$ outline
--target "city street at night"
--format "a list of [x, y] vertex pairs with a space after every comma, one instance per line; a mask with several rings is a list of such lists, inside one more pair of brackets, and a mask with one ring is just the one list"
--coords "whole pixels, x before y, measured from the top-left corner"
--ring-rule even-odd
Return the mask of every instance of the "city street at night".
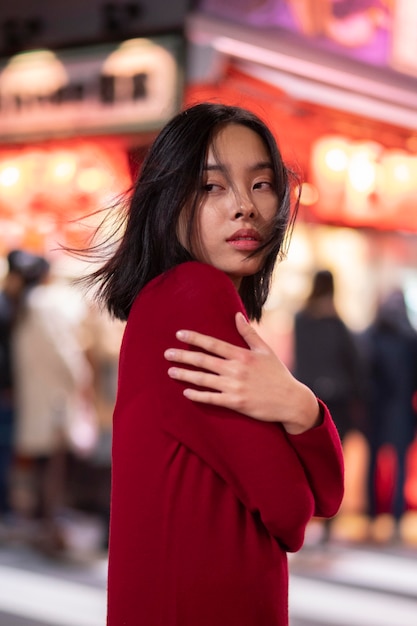
[[[350, 545], [331, 540], [327, 545], [306, 545], [300, 552], [289, 556], [290, 570], [290, 626], [415, 626], [417, 622], [417, 549], [398, 544], [380, 547], [364, 544]], [[91, 553], [88, 548], [73, 554], [70, 558], [51, 559], [20, 543], [0, 547], [0, 626], [105, 626], [105, 597], [107, 558], [105, 554]]]
[[417, 626], [417, 0], [78, 0], [15, 0], [0, 3], [0, 626]]

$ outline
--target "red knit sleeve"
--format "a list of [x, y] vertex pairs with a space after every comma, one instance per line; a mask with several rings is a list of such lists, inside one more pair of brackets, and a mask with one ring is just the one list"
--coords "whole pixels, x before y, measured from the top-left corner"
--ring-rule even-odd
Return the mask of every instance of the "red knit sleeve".
[[[266, 528], [289, 550], [297, 550], [302, 544], [306, 525], [316, 509], [316, 484], [320, 486], [320, 478], [325, 460], [316, 459], [320, 470], [316, 481], [314, 454], [308, 451], [308, 461], [303, 465], [303, 440], [290, 441], [280, 424], [261, 422], [224, 408], [193, 402], [183, 396], [184, 383], [168, 378], [167, 370], [170, 365], [162, 356], [167, 347], [184, 346], [175, 339], [175, 332], [180, 329], [193, 330], [216, 337], [243, 347], [247, 347], [235, 326], [235, 313], [244, 308], [230, 279], [222, 272], [208, 265], [192, 262], [181, 265], [155, 281], [146, 288], [131, 313], [130, 325], [148, 329], [142, 343], [148, 341], [153, 355], [149, 364], [153, 373], [150, 384], [155, 388], [154, 409], [166, 434], [185, 446], [220, 476], [249, 511], [260, 516]], [[331, 446], [331, 441], [324, 436], [320, 453], [327, 445]], [[329, 500], [338, 498], [333, 492]]]
[[304, 467], [306, 474], [315, 497], [315, 516], [330, 517], [336, 514], [340, 506], [344, 492], [344, 464], [342, 448], [339, 435], [327, 407], [319, 400], [323, 416], [321, 425], [298, 435], [288, 435], [290, 441], [297, 453]]

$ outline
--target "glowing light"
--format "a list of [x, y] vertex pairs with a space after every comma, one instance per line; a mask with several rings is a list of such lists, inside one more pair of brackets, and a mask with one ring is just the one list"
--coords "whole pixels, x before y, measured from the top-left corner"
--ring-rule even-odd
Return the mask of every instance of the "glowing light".
[[49, 166], [52, 178], [55, 179], [56, 182], [65, 183], [69, 182], [74, 176], [76, 172], [77, 166], [76, 157], [72, 154], [61, 154], [57, 153], [50, 161]]
[[406, 163], [401, 163], [397, 165], [396, 165], [394, 169], [394, 177], [400, 182], [406, 182], [410, 180], [411, 176], [410, 169]]
[[313, 177], [313, 182], [321, 193], [321, 185], [331, 183], [333, 193], [338, 193], [343, 189], [345, 177], [349, 161], [350, 149], [350, 143], [344, 137], [328, 135], [323, 137], [314, 143], [311, 158]]
[[403, 150], [386, 151], [381, 162], [383, 166], [384, 174], [380, 181], [381, 201], [386, 207], [393, 211], [396, 207], [405, 202], [409, 202], [414, 204], [417, 191], [417, 157], [410, 154]]
[[52, 51], [46, 50], [36, 50], [34, 51], [19, 53], [11, 58], [1, 74], [0, 89], [3, 95], [13, 95], [17, 94], [21, 96], [44, 95], [49, 95], [67, 84], [68, 80], [67, 73], [62, 63]]
[[378, 160], [383, 148], [375, 142], [367, 142], [356, 145], [352, 151], [348, 168], [348, 179], [350, 184], [354, 191], [364, 194], [368, 194], [375, 190], [377, 175], [377, 170]]
[[77, 180], [77, 185], [80, 190], [86, 193], [93, 193], [98, 191], [105, 183], [105, 173], [101, 170], [94, 167], [90, 167], [85, 169], [78, 175]]
[[369, 192], [373, 190], [376, 178], [376, 174], [375, 165], [365, 158], [358, 156], [357, 158], [353, 158], [349, 166], [348, 176], [352, 186], [355, 190], [362, 193]]
[[20, 178], [20, 172], [18, 168], [14, 166], [8, 166], [3, 169], [0, 173], [0, 184], [5, 187], [11, 187], [17, 184]]
[[328, 167], [332, 170], [336, 172], [340, 172], [346, 170], [348, 163], [348, 156], [345, 150], [341, 148], [333, 148], [328, 151], [325, 155], [325, 162]]
[[71, 164], [67, 162], [61, 162], [56, 165], [54, 169], [54, 173], [57, 178], [66, 179], [70, 178], [73, 174], [75, 170], [75, 169], [72, 164]]

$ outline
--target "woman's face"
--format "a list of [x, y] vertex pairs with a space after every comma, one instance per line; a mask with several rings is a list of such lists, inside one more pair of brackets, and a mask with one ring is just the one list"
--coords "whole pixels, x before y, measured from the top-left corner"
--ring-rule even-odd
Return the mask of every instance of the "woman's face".
[[[196, 259], [210, 264], [226, 273], [238, 288], [243, 277], [258, 272], [262, 266], [264, 254], [248, 256], [259, 248], [265, 237], [269, 234], [272, 221], [278, 209], [278, 201], [274, 185], [274, 177], [270, 154], [259, 135], [243, 125], [231, 124], [222, 128], [215, 136], [208, 153], [203, 182], [203, 198], [196, 217], [196, 227], [192, 237], [192, 253]], [[185, 219], [186, 209], [180, 223], [180, 241], [186, 247], [184, 232], [181, 222]]]

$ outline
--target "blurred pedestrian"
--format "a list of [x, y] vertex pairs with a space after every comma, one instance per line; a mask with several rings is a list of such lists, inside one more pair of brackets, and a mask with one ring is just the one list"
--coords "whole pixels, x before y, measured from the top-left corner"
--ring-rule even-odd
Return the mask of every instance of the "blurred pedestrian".
[[[296, 314], [294, 322], [294, 358], [293, 369], [295, 377], [309, 387], [325, 402], [331, 413], [343, 444], [345, 443], [347, 435], [357, 429], [363, 429], [364, 413], [364, 393], [363, 366], [359, 351], [353, 334], [342, 319], [336, 308], [335, 301], [335, 283], [333, 273], [327, 269], [321, 269], [314, 274], [309, 295], [302, 309]], [[325, 544], [331, 537], [332, 520], [323, 520], [320, 541]]]
[[328, 406], [342, 441], [350, 431], [363, 427], [365, 390], [364, 385], [364, 370], [362, 358], [354, 335], [344, 322], [336, 309], [335, 300], [335, 283], [333, 273], [326, 269], [315, 272], [310, 293], [304, 306], [295, 316], [294, 339], [294, 375], [313, 390]]
[[364, 351], [367, 357], [370, 386], [369, 393], [369, 422], [367, 432], [369, 447], [369, 463], [368, 484], [369, 512], [372, 520], [376, 519], [380, 510], [377, 485], [377, 471], [382, 448], [388, 445], [395, 453], [396, 464], [393, 495], [388, 513], [393, 516], [396, 531], [406, 508], [405, 490], [407, 463], [407, 453], [416, 433], [416, 414], [413, 404], [413, 397], [417, 390], [417, 334], [409, 320], [403, 290], [394, 288], [381, 302], [373, 322], [363, 335]]
[[72, 300], [68, 295], [69, 286], [63, 289], [51, 279], [50, 264], [40, 256], [28, 282], [30, 287], [15, 329], [13, 342], [16, 392], [16, 451], [20, 458], [29, 464], [34, 485], [34, 500], [32, 513], [39, 526], [37, 537], [38, 545], [51, 553], [65, 549], [65, 538], [58, 521], [58, 515], [66, 503], [66, 457], [73, 443], [71, 436], [79, 436], [79, 432], [75, 432], [75, 421], [83, 410], [91, 389], [91, 369], [77, 337], [77, 319], [71, 315]]
[[102, 524], [102, 547], [107, 549], [109, 528], [110, 508], [112, 422], [117, 390], [119, 352], [125, 325], [123, 321], [112, 318], [107, 312], [100, 309], [95, 303], [91, 303], [83, 327], [83, 334], [85, 338], [86, 355], [92, 367], [93, 379], [93, 398], [94, 408], [97, 419], [97, 435], [95, 443], [87, 457], [78, 461], [78, 466], [88, 479], [76, 487], [78, 495], [77, 501], [79, 507], [98, 516]]

